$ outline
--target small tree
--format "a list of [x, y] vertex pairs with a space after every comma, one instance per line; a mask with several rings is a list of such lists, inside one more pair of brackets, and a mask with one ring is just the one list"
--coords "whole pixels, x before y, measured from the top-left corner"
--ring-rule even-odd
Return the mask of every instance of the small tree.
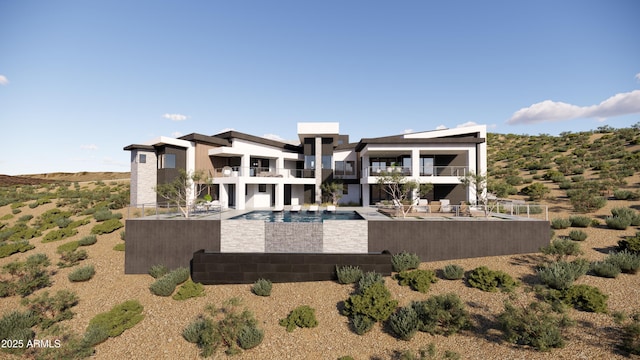
[[189, 218], [190, 214], [190, 208], [194, 201], [200, 194], [203, 191], [204, 187], [199, 188], [195, 185], [198, 183], [209, 183], [203, 171], [187, 172], [185, 170], [179, 169], [179, 175], [172, 182], [159, 185], [154, 188], [157, 194], [171, 203], [175, 203], [185, 218]]
[[343, 187], [343, 183], [338, 181], [328, 181], [321, 184], [321, 189], [324, 195], [330, 198], [333, 205], [337, 205], [338, 202], [342, 196]]
[[489, 200], [487, 194], [487, 176], [470, 171], [469, 173], [464, 176], [458, 178], [461, 182], [467, 189], [471, 189], [475, 194], [476, 201], [475, 201], [477, 205], [482, 205], [484, 209], [485, 215], [488, 218], [490, 211], [490, 207]]
[[[394, 205], [398, 207], [398, 210], [402, 212], [403, 218], [410, 212], [413, 207], [414, 203], [413, 199], [415, 194], [422, 196], [431, 191], [433, 187], [433, 185], [429, 183], [422, 184], [415, 180], [406, 178], [401, 172], [382, 172], [378, 177], [377, 184], [381, 186], [386, 193], [391, 197], [394, 202]], [[410, 201], [409, 206], [405, 208], [404, 203]]]

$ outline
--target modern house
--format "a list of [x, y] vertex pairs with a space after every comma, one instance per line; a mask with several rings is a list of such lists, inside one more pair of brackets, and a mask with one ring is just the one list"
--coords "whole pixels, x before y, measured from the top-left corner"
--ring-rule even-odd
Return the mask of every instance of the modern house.
[[348, 135], [340, 134], [338, 122], [297, 123], [299, 142], [295, 144], [268, 139], [235, 131], [229, 131], [209, 136], [194, 133], [177, 138], [160, 137], [146, 143], [128, 145], [123, 149], [131, 152], [131, 206], [152, 206], [164, 200], [156, 196], [154, 186], [174, 180], [181, 168], [187, 172], [202, 171], [209, 176], [212, 185], [197, 184], [206, 187], [200, 195], [209, 194], [223, 206], [240, 210], [256, 208], [282, 208], [286, 205], [323, 202], [321, 186], [326, 181], [340, 181], [343, 185], [341, 204], [371, 206], [389, 197], [377, 183], [380, 175], [391, 172], [401, 172], [406, 178], [433, 184], [433, 191], [427, 195], [427, 200], [449, 199], [452, 204], [475, 200], [475, 193], [461, 184], [460, 177], [470, 172], [486, 173], [486, 129], [483, 125], [362, 139], [350, 143]]

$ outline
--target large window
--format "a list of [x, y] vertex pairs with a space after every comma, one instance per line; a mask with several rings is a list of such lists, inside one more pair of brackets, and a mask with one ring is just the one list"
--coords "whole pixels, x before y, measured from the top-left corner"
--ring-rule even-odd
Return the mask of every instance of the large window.
[[304, 165], [304, 169], [311, 170], [311, 169], [315, 169], [315, 155], [305, 155]]
[[146, 154], [139, 154], [139, 163], [146, 163]]
[[434, 158], [432, 157], [420, 157], [420, 176], [430, 176], [434, 175]]
[[171, 169], [176, 168], [176, 155], [174, 154], [163, 154], [159, 157], [158, 162], [158, 168], [161, 169]]
[[322, 169], [328, 170], [332, 169], [332, 156], [330, 155], [322, 155], [321, 162], [322, 160]]
[[338, 177], [355, 175], [355, 162], [353, 161], [336, 161], [335, 164], [335, 170], [334, 175]]

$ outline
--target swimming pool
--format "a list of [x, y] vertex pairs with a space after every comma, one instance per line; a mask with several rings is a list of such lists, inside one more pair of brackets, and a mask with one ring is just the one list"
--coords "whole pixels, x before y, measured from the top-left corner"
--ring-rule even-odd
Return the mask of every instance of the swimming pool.
[[326, 212], [322, 211], [316, 212], [309, 212], [305, 211], [295, 212], [286, 211], [276, 212], [265, 210], [256, 210], [230, 218], [230, 220], [236, 219], [247, 220], [260, 220], [270, 222], [321, 222], [325, 220], [363, 220], [363, 217], [354, 211], [348, 211]]

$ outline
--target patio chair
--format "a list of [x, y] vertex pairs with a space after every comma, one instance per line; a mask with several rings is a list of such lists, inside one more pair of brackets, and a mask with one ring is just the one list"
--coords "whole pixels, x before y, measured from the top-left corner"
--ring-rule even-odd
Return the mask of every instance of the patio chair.
[[326, 210], [328, 212], [335, 212], [336, 210], [336, 206], [334, 205], [327, 205]]
[[428, 201], [427, 199], [420, 199], [419, 198], [418, 203], [415, 208], [416, 210], [416, 212], [422, 212], [426, 213], [430, 212]]
[[310, 212], [317, 212], [319, 210], [319, 206], [317, 205], [310, 205], [307, 211]]
[[299, 212], [301, 209], [301, 205], [300, 207], [299, 202], [297, 198], [292, 198], [291, 201], [291, 207], [290, 211], [293, 212]]
[[452, 208], [450, 204], [450, 200], [448, 199], [441, 199], [440, 201], [441, 205], [440, 212], [451, 212], [452, 210]]

